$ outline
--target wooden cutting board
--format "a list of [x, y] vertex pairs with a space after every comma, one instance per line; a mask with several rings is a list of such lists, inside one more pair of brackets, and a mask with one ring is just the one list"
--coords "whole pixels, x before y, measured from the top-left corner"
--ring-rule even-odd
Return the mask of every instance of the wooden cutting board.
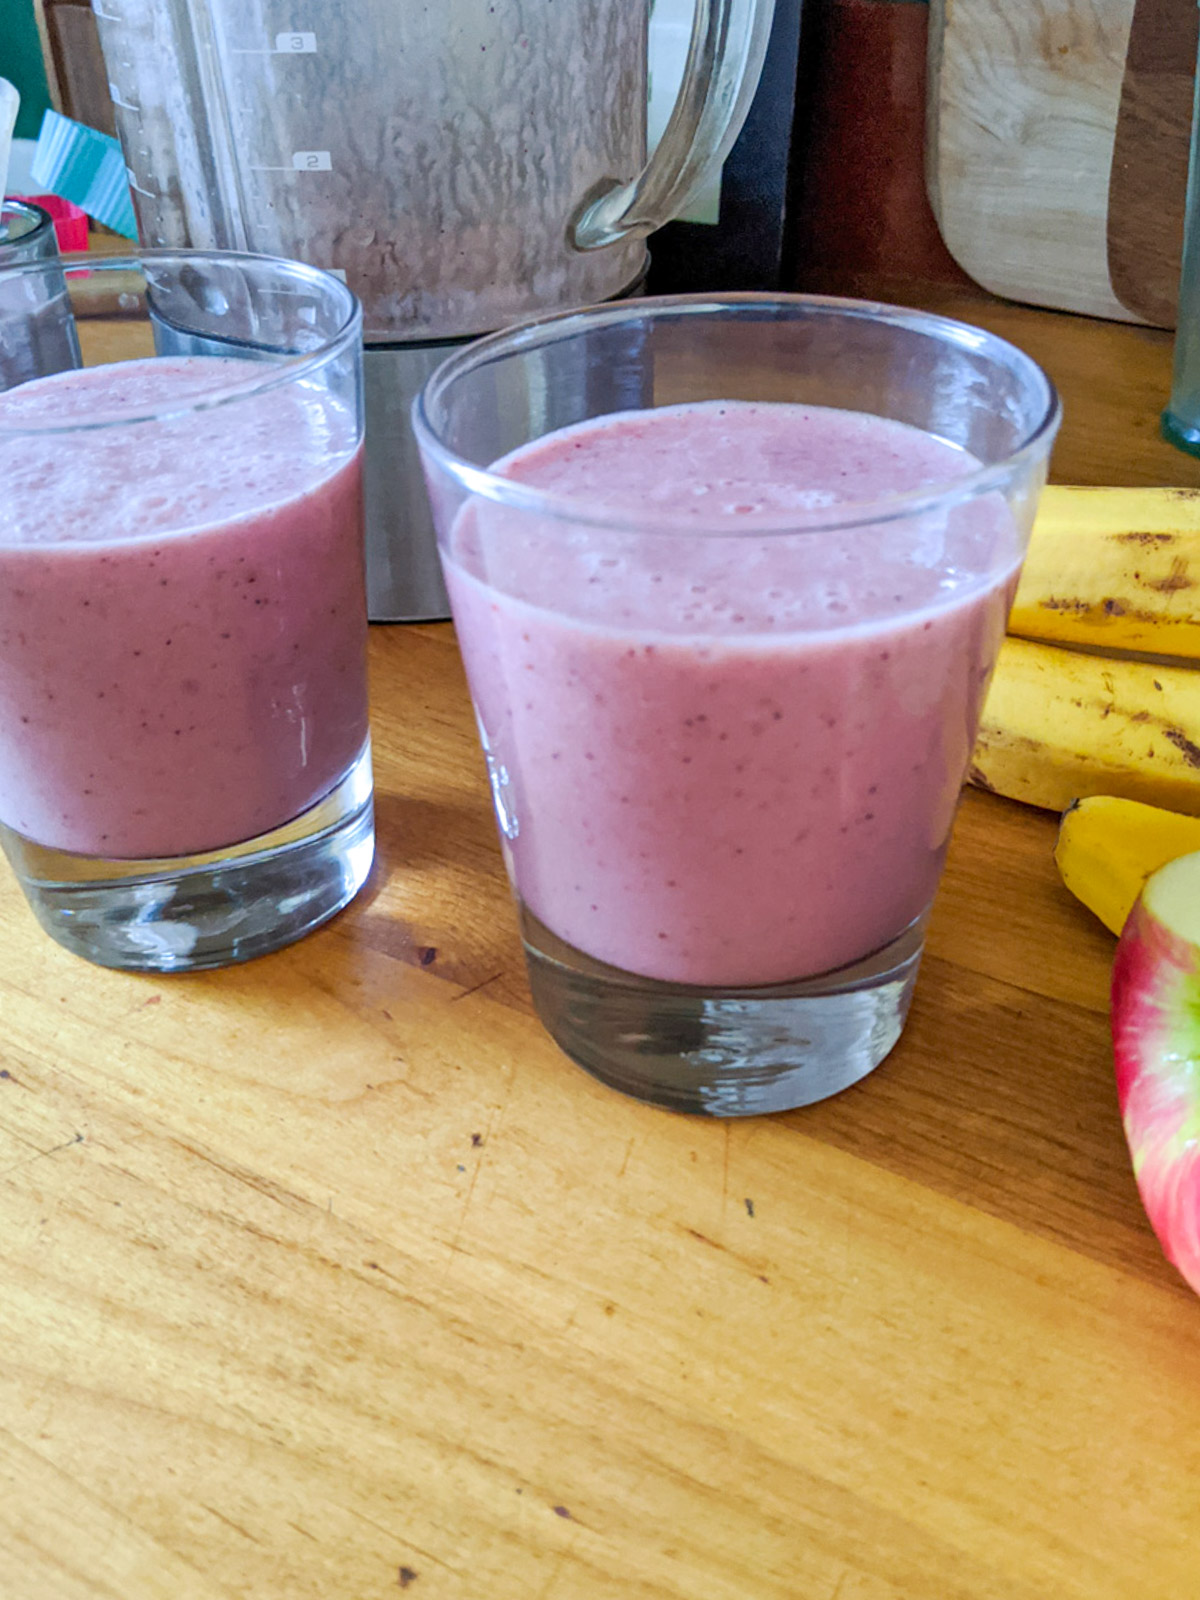
[[926, 176], [933, 208], [950, 253], [978, 283], [995, 293], [1029, 303], [1124, 320], [1173, 324], [1196, 45], [1195, 0], [993, 0], [931, 0]]

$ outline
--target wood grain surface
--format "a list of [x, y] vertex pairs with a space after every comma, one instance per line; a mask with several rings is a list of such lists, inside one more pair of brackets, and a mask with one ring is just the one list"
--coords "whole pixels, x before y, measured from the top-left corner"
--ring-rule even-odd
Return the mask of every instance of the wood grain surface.
[[1114, 294], [1131, 313], [1157, 326], [1174, 327], [1176, 318], [1197, 54], [1198, 12], [1193, 0], [1135, 0], [1114, 143], [1108, 201], [1107, 232], [1108, 265]]
[[1109, 179], [1135, 0], [933, 0], [930, 9], [926, 174], [932, 206], [950, 253], [975, 282], [998, 294], [1039, 305], [1128, 320], [1137, 318], [1114, 294], [1108, 264]]
[[[533, 1018], [452, 629], [375, 627], [371, 655], [380, 852], [368, 887], [346, 914], [298, 946], [235, 970], [171, 979], [110, 974], [72, 959], [38, 932], [9, 874], [0, 877], [0, 1589], [4, 1600], [708, 1600], [1173, 1600], [1196, 1592], [1200, 1523], [1200, 1305], [1163, 1259], [1139, 1206], [1117, 1118], [1105, 1017], [1112, 939], [1059, 886], [1051, 858], [1053, 819], [989, 795], [965, 795], [909, 1027], [893, 1056], [861, 1086], [807, 1111], [731, 1124], [684, 1119], [617, 1097], [564, 1060]], [[1200, 467], [1156, 439], [1171, 350], [1163, 333], [952, 296], [937, 302], [1015, 337], [1045, 362], [1067, 399], [1055, 476], [1080, 482], [1200, 482]]]

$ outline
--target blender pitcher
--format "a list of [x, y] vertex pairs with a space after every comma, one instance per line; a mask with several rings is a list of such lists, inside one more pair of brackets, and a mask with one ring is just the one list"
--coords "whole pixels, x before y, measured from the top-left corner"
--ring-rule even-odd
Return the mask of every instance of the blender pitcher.
[[359, 296], [364, 313], [368, 602], [373, 620], [448, 616], [408, 414], [411, 399], [451, 341], [473, 337], [524, 317], [618, 296], [635, 288], [645, 269], [645, 235], [672, 218], [734, 142], [756, 86], [772, 18], [773, 0], [698, 0], [691, 46], [674, 113], [654, 154], [646, 161], [648, 0], [360, 0], [333, 8], [315, 0], [95, 0], [95, 13], [143, 244], [235, 249], [289, 256], [337, 272]]

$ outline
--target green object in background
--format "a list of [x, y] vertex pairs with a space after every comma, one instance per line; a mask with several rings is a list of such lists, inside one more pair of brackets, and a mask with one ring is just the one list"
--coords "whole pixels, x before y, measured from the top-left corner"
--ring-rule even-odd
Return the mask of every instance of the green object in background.
[[0, 76], [12, 82], [22, 98], [14, 132], [14, 137], [36, 139], [44, 113], [50, 103], [38, 32], [31, 0], [0, 0]]
[[1160, 432], [1167, 441], [1188, 454], [1200, 457], [1200, 58], [1198, 54], [1193, 104], [1176, 327], [1174, 343], [1172, 388], [1168, 403], [1161, 415]]

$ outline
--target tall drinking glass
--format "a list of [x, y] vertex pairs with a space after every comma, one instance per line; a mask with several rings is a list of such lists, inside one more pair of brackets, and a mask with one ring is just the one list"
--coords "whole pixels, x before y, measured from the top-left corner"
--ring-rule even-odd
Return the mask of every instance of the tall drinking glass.
[[[358, 302], [334, 276], [280, 259], [216, 253], [150, 251], [119, 258], [65, 258], [60, 272], [80, 365], [52, 376], [35, 374], [0, 393], [0, 841], [38, 919], [62, 945], [99, 964], [133, 969], [182, 970], [223, 965], [278, 948], [333, 915], [362, 885], [374, 850], [367, 716], [361, 486], [361, 340]], [[39, 266], [0, 271], [0, 349], [7, 319], [19, 317]]]
[[745, 295], [635, 301], [566, 314], [494, 335], [454, 355], [429, 379], [415, 412], [447, 585], [474, 702], [539, 1016], [566, 1053], [608, 1084], [678, 1110], [737, 1116], [804, 1105], [839, 1091], [872, 1071], [898, 1040], [909, 1006], [930, 908], [1059, 416], [1053, 387], [1030, 358], [986, 332], [913, 310], [841, 300]]

